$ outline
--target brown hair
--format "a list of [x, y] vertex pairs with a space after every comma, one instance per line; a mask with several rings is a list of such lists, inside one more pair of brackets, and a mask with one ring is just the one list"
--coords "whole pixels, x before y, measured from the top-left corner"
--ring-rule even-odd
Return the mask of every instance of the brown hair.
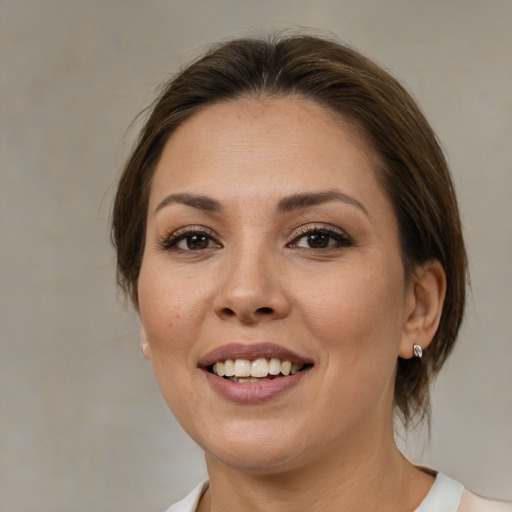
[[467, 264], [461, 225], [454, 189], [447, 164], [434, 132], [413, 99], [395, 79], [374, 63], [352, 49], [336, 42], [305, 35], [271, 39], [238, 39], [214, 47], [204, 56], [187, 67], [166, 85], [154, 104], [120, 180], [113, 210], [112, 239], [117, 251], [117, 273], [119, 286], [129, 294], [137, 308], [137, 284], [144, 248], [146, 217], [151, 179], [166, 142], [175, 129], [200, 109], [213, 103], [249, 95], [278, 96], [297, 95], [314, 101], [358, 124], [382, 162], [376, 173], [392, 201], [400, 230], [402, 257], [406, 276], [410, 278], [413, 266], [436, 258], [442, 265], [447, 275], [447, 288], [443, 311], [438, 330], [422, 359], [399, 359], [395, 387], [395, 408], [406, 425], [416, 414], [420, 420], [430, 415], [429, 384], [439, 371], [453, 348], [464, 310]]

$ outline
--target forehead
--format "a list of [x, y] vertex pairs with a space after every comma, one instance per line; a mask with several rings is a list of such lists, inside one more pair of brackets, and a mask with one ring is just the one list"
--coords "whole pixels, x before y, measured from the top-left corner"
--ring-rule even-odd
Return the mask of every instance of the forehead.
[[[337, 144], [348, 142], [371, 158], [377, 157], [366, 140], [364, 130], [357, 122], [330, 109], [312, 100], [300, 96], [262, 97], [244, 97], [207, 105], [199, 110], [177, 128], [169, 139], [168, 147], [182, 146], [184, 141], [189, 138], [206, 143], [222, 142], [223, 136], [231, 138], [233, 142], [251, 144], [273, 136], [275, 141], [281, 144], [294, 141], [306, 143], [305, 148], [310, 148], [326, 137], [330, 142], [334, 139]], [[176, 138], [180, 140], [174, 145]]]
[[166, 144], [153, 178], [150, 203], [154, 203], [168, 192], [194, 192], [220, 195], [237, 190], [246, 193], [250, 190], [253, 194], [294, 193], [305, 187], [324, 189], [340, 186], [348, 191], [364, 195], [377, 185], [374, 171], [378, 164], [374, 151], [366, 143], [359, 126], [315, 102], [297, 97], [278, 98], [243, 98], [210, 105], [196, 113], [173, 133]]

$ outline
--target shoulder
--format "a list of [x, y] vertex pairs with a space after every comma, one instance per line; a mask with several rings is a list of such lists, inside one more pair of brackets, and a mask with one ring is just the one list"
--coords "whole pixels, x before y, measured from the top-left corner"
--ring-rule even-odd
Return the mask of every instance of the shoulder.
[[[463, 488], [461, 484], [441, 474], [438, 474], [434, 485], [426, 498], [415, 512], [424, 512], [446, 510], [457, 510], [457, 512], [512, 512], [512, 503], [485, 499]], [[185, 498], [169, 507], [165, 512], [196, 512], [197, 507], [201, 498], [208, 487], [209, 481], [205, 480], [189, 493]]]
[[197, 507], [204, 493], [208, 487], [208, 480], [205, 480], [195, 488], [184, 498], [180, 501], [170, 506], [165, 512], [196, 512]]
[[465, 490], [462, 495], [458, 512], [512, 512], [512, 504], [510, 503], [491, 500], [483, 498], [467, 490]]
[[504, 502], [494, 501], [483, 498], [465, 489], [463, 485], [441, 473], [437, 473], [436, 479], [432, 487], [427, 495], [415, 512], [512, 512], [512, 504]]

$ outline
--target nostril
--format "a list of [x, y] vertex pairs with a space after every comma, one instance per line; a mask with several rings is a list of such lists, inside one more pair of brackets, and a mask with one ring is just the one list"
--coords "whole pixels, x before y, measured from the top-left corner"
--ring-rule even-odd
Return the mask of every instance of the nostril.
[[217, 311], [217, 315], [227, 320], [228, 319], [238, 318], [242, 323], [251, 323], [265, 320], [266, 319], [270, 319], [276, 314], [276, 310], [274, 308], [266, 306], [254, 309], [249, 307], [243, 307], [243, 305], [238, 308], [224, 307]]

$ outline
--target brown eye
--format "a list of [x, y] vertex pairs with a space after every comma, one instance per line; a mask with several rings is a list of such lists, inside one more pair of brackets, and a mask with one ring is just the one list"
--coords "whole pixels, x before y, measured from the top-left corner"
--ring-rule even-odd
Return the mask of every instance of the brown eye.
[[212, 239], [208, 235], [200, 233], [194, 233], [182, 237], [175, 243], [175, 247], [182, 250], [197, 251], [207, 249], [215, 245]]
[[190, 236], [185, 239], [187, 248], [190, 250], [195, 250], [206, 249], [209, 245], [209, 238], [205, 235], [200, 234], [196, 234]]
[[325, 248], [329, 246], [331, 237], [329, 235], [322, 233], [313, 233], [308, 235], [307, 236], [307, 243], [310, 248]]
[[222, 247], [222, 245], [218, 242], [214, 232], [207, 228], [199, 226], [196, 228], [195, 226], [191, 226], [179, 230], [171, 234], [160, 243], [162, 249], [171, 251], [174, 250], [178, 250], [184, 252], [198, 252]]
[[352, 242], [350, 240], [342, 231], [329, 227], [320, 228], [316, 227], [312, 227], [305, 231], [302, 235], [297, 237], [289, 246], [304, 249], [322, 250], [323, 249], [333, 249], [352, 246]]

